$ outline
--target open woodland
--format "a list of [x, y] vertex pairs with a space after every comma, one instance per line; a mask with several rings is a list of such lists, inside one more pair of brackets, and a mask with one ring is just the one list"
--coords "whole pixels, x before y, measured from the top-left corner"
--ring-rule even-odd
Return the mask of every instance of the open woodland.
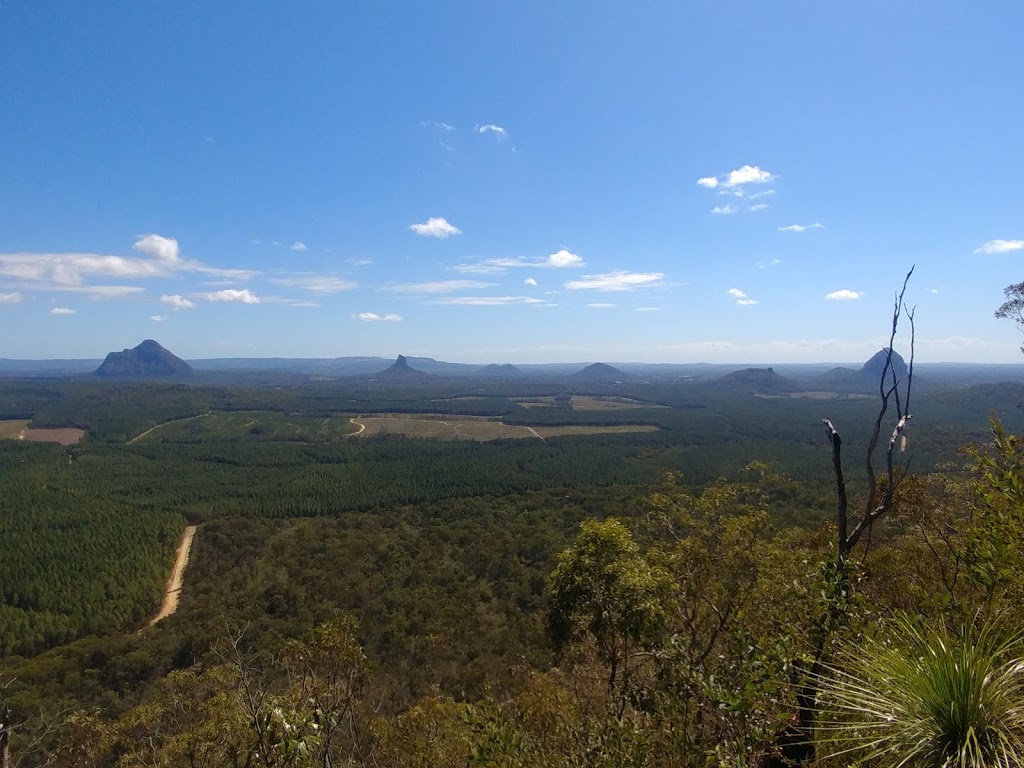
[[[816, 390], [782, 393], [659, 377], [615, 383], [435, 379], [375, 388], [361, 381], [239, 377], [187, 384], [101, 382], [88, 378], [0, 379], [0, 714], [10, 730], [10, 766], [769, 766], [794, 755], [826, 766], [895, 764], [866, 744], [885, 729], [851, 704], [851, 696], [884, 684], [870, 675], [942, 645], [961, 655], [990, 641], [994, 668], [1017, 654], [1024, 585], [1024, 454], [1012, 435], [1024, 428], [1022, 384], [920, 382], [911, 401], [889, 397], [875, 433], [881, 396]], [[186, 525], [197, 525], [177, 610], [151, 628]], [[27, 428], [79, 429], [85, 439], [67, 445], [18, 439]], [[844, 471], [845, 514], [837, 513], [836, 454]], [[864, 456], [877, 439], [871, 482]], [[1003, 694], [1019, 704], [1019, 679]], [[926, 705], [894, 702], [893, 713]]]

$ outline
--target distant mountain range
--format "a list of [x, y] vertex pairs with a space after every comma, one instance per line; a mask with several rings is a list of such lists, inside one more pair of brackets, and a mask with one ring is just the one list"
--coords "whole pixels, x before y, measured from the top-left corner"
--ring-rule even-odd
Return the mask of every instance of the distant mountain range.
[[[105, 377], [130, 379], [191, 377], [195, 380], [224, 382], [242, 379], [259, 383], [277, 381], [298, 382], [305, 380], [323, 381], [354, 377], [372, 379], [393, 368], [386, 378], [413, 383], [403, 371], [444, 378], [466, 377], [515, 380], [535, 379], [568, 382], [576, 386], [614, 386], [617, 382], [670, 381], [715, 381], [731, 373], [768, 369], [734, 364], [684, 363], [609, 363], [481, 364], [449, 362], [428, 357], [402, 356], [404, 367], [394, 359], [370, 356], [327, 358], [219, 358], [192, 360], [186, 363], [150, 339], [137, 347], [108, 355], [107, 359], [21, 360], [0, 358], [0, 376], [63, 377], [96, 374]], [[887, 352], [883, 348], [862, 365], [773, 363], [771, 370], [795, 390], [819, 390], [849, 392], [876, 392]], [[1024, 364], [915, 363], [917, 384], [922, 388], [1002, 381], [1024, 381]], [[756, 374], [746, 373], [725, 382], [728, 387], [741, 388], [759, 385]], [[892, 356], [898, 378], [906, 376], [906, 363], [898, 353]], [[786, 384], [769, 377], [760, 383], [770, 392]]]

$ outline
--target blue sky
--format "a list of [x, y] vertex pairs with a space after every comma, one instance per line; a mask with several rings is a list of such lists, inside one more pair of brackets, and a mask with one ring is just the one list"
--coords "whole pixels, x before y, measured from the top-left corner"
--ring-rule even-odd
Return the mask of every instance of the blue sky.
[[183, 357], [260, 356], [428, 355], [448, 360], [532, 362], [570, 360], [764, 362], [861, 360], [882, 344], [894, 290], [911, 264], [918, 266], [908, 294], [918, 307], [918, 357], [927, 361], [1019, 362], [1017, 329], [992, 317], [1006, 285], [1024, 279], [1024, 113], [1021, 3], [636, 2], [628, 3], [486, 0], [439, 2], [38, 2], [10, 0], [0, 5], [0, 322], [0, 357], [96, 357], [152, 336]]

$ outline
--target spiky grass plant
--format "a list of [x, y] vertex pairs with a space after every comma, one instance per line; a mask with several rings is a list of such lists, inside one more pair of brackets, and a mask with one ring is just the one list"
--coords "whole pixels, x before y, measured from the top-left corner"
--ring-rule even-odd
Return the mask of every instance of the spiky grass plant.
[[891, 768], [1017, 768], [1024, 765], [1024, 660], [1021, 656], [1023, 634], [1002, 632], [991, 622], [976, 630], [966, 627], [953, 634], [944, 627], [922, 629], [906, 618], [895, 622], [894, 631], [883, 640], [870, 638], [843, 646], [820, 679], [818, 743], [833, 750], [831, 755], [858, 759], [860, 764]]

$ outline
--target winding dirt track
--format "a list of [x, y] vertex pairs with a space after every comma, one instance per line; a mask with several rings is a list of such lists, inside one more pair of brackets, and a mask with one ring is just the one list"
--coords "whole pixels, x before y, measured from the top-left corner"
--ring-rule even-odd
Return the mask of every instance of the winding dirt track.
[[197, 419], [209, 415], [213, 411], [209, 411], [205, 413], [179, 419], [174, 419], [160, 423], [148, 429], [126, 442], [130, 445], [143, 438], [154, 431], [168, 424]]
[[359, 426], [359, 430], [351, 434], [351, 436], [359, 435], [366, 429], [366, 425], [362, 423], [358, 422], [356, 417], [350, 418], [350, 421], [353, 425]]
[[159, 610], [155, 617], [149, 622], [148, 626], [152, 626], [176, 611], [182, 587], [184, 571], [188, 563], [191, 548], [198, 526], [194, 525], [188, 525], [185, 530], [177, 550], [176, 561], [171, 576], [168, 581], [164, 597]]

